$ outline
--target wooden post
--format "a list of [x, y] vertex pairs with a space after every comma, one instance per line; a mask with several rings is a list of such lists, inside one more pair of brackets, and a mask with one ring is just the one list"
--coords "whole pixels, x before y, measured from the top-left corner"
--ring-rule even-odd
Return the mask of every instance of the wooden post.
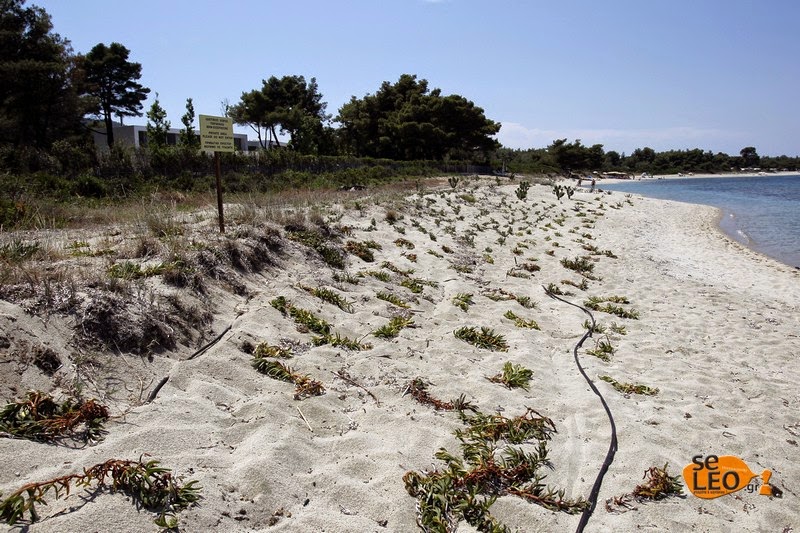
[[220, 233], [224, 234], [225, 230], [224, 225], [223, 204], [221, 182], [221, 174], [219, 156], [219, 152], [215, 151], [214, 156], [216, 172], [216, 188], [217, 194], [218, 216]]

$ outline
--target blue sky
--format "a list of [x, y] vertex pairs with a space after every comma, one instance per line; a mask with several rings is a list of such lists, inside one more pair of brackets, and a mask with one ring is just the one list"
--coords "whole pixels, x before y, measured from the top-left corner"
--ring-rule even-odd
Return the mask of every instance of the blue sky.
[[[744, 146], [755, 146], [761, 155], [800, 155], [800, 40], [798, 36], [799, 0], [514, 0], [273, 0], [225, 2], [205, 0], [139, 0], [135, 2], [100, 0], [27, 0], [51, 13], [55, 30], [71, 41], [75, 52], [86, 53], [97, 43], [119, 42], [131, 50], [131, 59], [143, 65], [143, 85], [155, 91], [174, 126], [179, 126], [187, 97], [193, 97], [196, 113], [219, 115], [223, 99], [235, 104], [243, 92], [258, 89], [268, 76], [301, 75], [315, 79], [332, 115], [351, 97], [375, 92], [383, 81], [395, 82], [402, 73], [416, 74], [447, 94], [460, 94], [484, 109], [487, 117], [503, 124], [498, 139], [511, 148], [542, 148], [559, 138], [580, 139], [584, 145], [603, 144], [605, 149], [628, 153], [646, 145], [658, 150], [698, 148], [734, 155]], [[126, 122], [145, 123], [145, 118]]]

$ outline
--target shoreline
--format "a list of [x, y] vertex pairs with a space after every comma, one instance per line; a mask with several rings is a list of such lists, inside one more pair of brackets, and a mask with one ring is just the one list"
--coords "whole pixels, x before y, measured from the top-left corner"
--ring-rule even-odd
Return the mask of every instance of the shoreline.
[[[702, 205], [714, 208], [719, 211], [718, 218], [718, 229], [726, 237], [735, 241], [753, 252], [777, 261], [791, 268], [800, 269], [800, 264], [793, 264], [779, 257], [776, 257], [764, 251], [758, 249], [746, 233], [747, 240], [738, 234], [735, 227], [732, 227], [730, 233], [725, 227], [726, 213], [732, 216], [732, 212], [728, 212], [723, 208], [707, 204], [691, 202], [682, 202], [697, 205]], [[799, 172], [780, 172], [767, 174], [741, 173], [711, 174], [705, 174], [689, 176], [665, 175], [643, 180], [646, 182], [658, 179], [674, 180], [679, 179], [718, 178], [758, 178], [762, 177], [766, 178], [776, 176], [800, 176]], [[603, 179], [598, 182], [597, 187], [601, 189], [601, 184], [623, 184], [643, 181], [640, 179], [635, 180], [615, 179]], [[645, 196], [640, 193], [633, 192], [632, 194], [637, 194], [640, 196]]]
[[[492, 177], [381, 198], [366, 196], [308, 208], [316, 223], [295, 207], [292, 217], [245, 222], [230, 205], [228, 237], [215, 235], [213, 215], [185, 217], [180, 238], [163, 245], [163, 255], [131, 256], [127, 261], [155, 263], [180, 246], [223, 250], [261, 232], [281, 241], [262, 271], [237, 273], [244, 289], [232, 290], [221, 281], [207, 280], [207, 298], [213, 300], [214, 317], [206, 338], [224, 333], [222, 340], [194, 359], [197, 341], [155, 356], [90, 352], [76, 343], [77, 317], [50, 314], [46, 329], [27, 301], [0, 300], [0, 336], [8, 340], [0, 390], [6, 401], [28, 388], [44, 388], [50, 379], [13, 358], [47, 345], [65, 361], [48, 384], [75, 383], [107, 400], [116, 416], [105, 439], [87, 447], [67, 448], [18, 439], [0, 439], [0, 490], [6, 495], [25, 483], [59, 476], [112, 457], [134, 459], [144, 453], [204, 487], [200, 504], [180, 513], [179, 522], [186, 531], [416, 531], [416, 501], [404, 487], [403, 475], [446, 466], [434, 456], [439, 448], [461, 457], [456, 431], [466, 429], [456, 413], [419, 403], [408, 391], [410, 381], [423, 378], [432, 397], [450, 401], [462, 394], [482, 412], [514, 417], [531, 408], [551, 419], [557, 430], [550, 435], [546, 486], [565, 490], [565, 498], [587, 497], [609, 444], [610, 428], [603, 407], [576, 370], [571, 351], [584, 331], [584, 312], [547, 297], [541, 287], [553, 284], [579, 305], [593, 297], [623, 297], [638, 319], [592, 311], [604, 329], [579, 350], [581, 363], [606, 400], [616, 422], [620, 448], [607, 473], [587, 531], [631, 531], [646, 523], [663, 531], [724, 530], [733, 523], [744, 531], [797, 526], [800, 506], [792, 481], [800, 478], [796, 456], [800, 439], [800, 369], [786, 360], [800, 351], [800, 272], [746, 248], [715, 228], [718, 210], [707, 206], [584, 191], [558, 201], [548, 185], [531, 185], [524, 200], [518, 199], [518, 182], [497, 187]], [[665, 466], [675, 476], [699, 454], [738, 455], [756, 474], [770, 468], [784, 499], [743, 492], [707, 501], [688, 494], [608, 512], [604, 502], [634, 490], [646, 469]], [[77, 493], [40, 509], [43, 520], [29, 528], [35, 533], [86, 529], [137, 531], [153, 526], [148, 512], [139, 512], [121, 495], [104, 494], [76, 507]], [[264, 342], [293, 348], [287, 365], [324, 383], [326, 394], [295, 400], [292, 385], [255, 372], [246, 348]], [[514, 531], [574, 531], [580, 516], [552, 511], [507, 494], [491, 506], [491, 514]], [[338, 248], [349, 242], [374, 242], [372, 261], [347, 254], [345, 270], [329, 268], [314, 250], [285, 236], [302, 219], [305, 228], [328, 227]], [[334, 332], [373, 346], [362, 351], [312, 343], [310, 334], [270, 304], [279, 295], [330, 323]], [[507, 351], [489, 351], [455, 338], [454, 331], [465, 326], [490, 328], [507, 340]], [[505, 387], [489, 380], [507, 361], [533, 371], [527, 389]], [[152, 277], [130, 283], [142, 293], [189, 299], [188, 288], [177, 290]], [[353, 305], [348, 312], [315, 297], [302, 287], [327, 287]], [[599, 376], [659, 389], [656, 395], [621, 394]], [[93, 237], [122, 250], [145, 236], [132, 231]], [[414, 321], [388, 339], [373, 334], [397, 316]], [[135, 392], [170, 377], [152, 403], [137, 402]], [[87, 277], [93, 264], [104, 274], [106, 258], [81, 257], [78, 264]], [[582, 256], [593, 266], [588, 278], [564, 265]], [[602, 340], [614, 346], [607, 362], [589, 354]], [[67, 245], [74, 236], [52, 231], [42, 237]], [[71, 359], [71, 352], [91, 354], [92, 367]], [[506, 312], [537, 323], [538, 329], [519, 326]], [[391, 293], [409, 306], [405, 309], [376, 296]], [[107, 375], [115, 378], [115, 391], [100, 389]], [[468, 294], [472, 303], [461, 309], [453, 301]], [[536, 442], [519, 445], [532, 452]]]
[[791, 176], [800, 175], [800, 171], [781, 171], [779, 172], [734, 172], [711, 174], [713, 173], [669, 174], [658, 174], [648, 178], [633, 177], [633, 179], [613, 178], [598, 178], [597, 184], [607, 183], [608, 184], [625, 183], [666, 179], [666, 180], [685, 179], [710, 178], [734, 178], [738, 177], [747, 178], [758, 177]]

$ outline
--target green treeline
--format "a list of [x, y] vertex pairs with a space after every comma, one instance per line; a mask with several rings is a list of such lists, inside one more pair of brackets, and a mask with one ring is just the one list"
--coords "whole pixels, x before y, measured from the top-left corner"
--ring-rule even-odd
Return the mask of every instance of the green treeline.
[[503, 164], [509, 172], [556, 172], [560, 173], [610, 171], [638, 174], [714, 173], [736, 172], [746, 169], [752, 170], [757, 169], [768, 171], [797, 171], [800, 167], [800, 157], [789, 157], [784, 155], [776, 157], [759, 156], [755, 147], [745, 147], [735, 156], [696, 149], [657, 152], [648, 147], [634, 150], [629, 156], [615, 151], [604, 151], [603, 145], [598, 144], [588, 147], [581, 144], [580, 139], [570, 143], [565, 139], [558, 139], [545, 148], [522, 150], [503, 148], [497, 149], [492, 164], [498, 168]]
[[[656, 152], [647, 146], [628, 155], [604, 150], [603, 145], [583, 146], [579, 140], [556, 139], [546, 148], [517, 150], [502, 147], [495, 137], [502, 125], [486, 117], [483, 109], [461, 95], [447, 95], [412, 74], [402, 74], [396, 82], [383, 82], [374, 93], [353, 97], [332, 116], [315, 79], [298, 75], [272, 76], [262, 81], [261, 87], [244, 91], [237, 102], [225, 105], [224, 111], [236, 124], [247, 127], [263, 149], [256, 152], [223, 155], [224, 187], [229, 191], [263, 191], [296, 186], [362, 186], [394, 179], [447, 173], [507, 171], [557, 174], [611, 170], [629, 173], [724, 172], [746, 168], [796, 170], [800, 164], [798, 157], [762, 157], [754, 147], [744, 147], [737, 156], [698, 150]], [[143, 65], [129, 61], [130, 51], [120, 43], [99, 43], [85, 54], [74, 53], [68, 40], [54, 32], [50, 17], [43, 8], [26, 5], [25, 0], [0, 0], [0, 176], [3, 194], [0, 198], [0, 226], [7, 228], [17, 221], [28, 197], [42, 195], [52, 199], [126, 197], [157, 188], [200, 192], [212, 188], [213, 169], [209, 156], [199, 152], [192, 98], [187, 98], [177, 145], [169, 145], [167, 134], [171, 125], [157, 95], [146, 113], [142, 105], [152, 90], [139, 84]], [[136, 150], [114, 139], [114, 117], [139, 117], [146, 115], [147, 145]], [[96, 147], [91, 134], [104, 135], [103, 147]]]

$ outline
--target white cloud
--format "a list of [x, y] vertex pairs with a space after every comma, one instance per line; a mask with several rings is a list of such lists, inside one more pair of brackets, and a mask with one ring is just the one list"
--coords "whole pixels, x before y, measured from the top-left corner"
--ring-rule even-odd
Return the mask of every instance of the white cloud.
[[578, 129], [550, 130], [527, 127], [521, 124], [512, 122], [503, 122], [497, 138], [505, 147], [522, 149], [533, 148], [544, 148], [557, 139], [567, 138], [571, 142], [579, 138], [584, 146], [603, 144], [606, 151], [614, 150], [620, 152], [631, 153], [634, 149], [649, 146], [659, 151], [674, 149], [686, 149], [699, 148], [704, 150], [721, 151], [740, 150], [734, 147], [743, 142], [746, 136], [736, 132], [708, 128], [674, 127], [659, 129]]

